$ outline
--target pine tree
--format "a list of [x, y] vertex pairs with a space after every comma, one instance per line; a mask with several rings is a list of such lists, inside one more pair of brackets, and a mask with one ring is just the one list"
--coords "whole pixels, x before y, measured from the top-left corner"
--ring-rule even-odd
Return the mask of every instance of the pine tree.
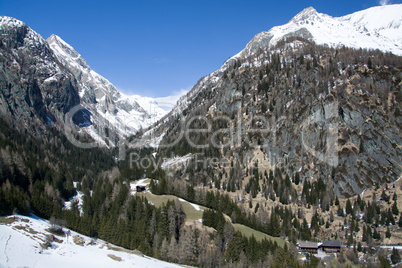
[[342, 207], [340, 206], [342, 205], [339, 205], [337, 213], [338, 216], [343, 217], [344, 215], [344, 211]]
[[401, 214], [398, 222], [398, 225], [401, 229], [402, 227], [402, 214]]
[[350, 247], [350, 246], [354, 244], [354, 241], [353, 236], [351, 233], [348, 237], [347, 245]]
[[353, 210], [352, 205], [349, 199], [348, 199], [346, 203], [346, 214], [348, 214], [348, 215], [353, 213]]
[[386, 233], [386, 237], [389, 238], [391, 237], [391, 233], [389, 227], [388, 225]]
[[392, 207], [392, 212], [394, 215], [398, 215], [399, 214], [399, 210], [397, 206], [397, 202], [395, 201]]
[[298, 185], [299, 185], [300, 181], [300, 174], [297, 172], [296, 171], [295, 178], [295, 184]]
[[362, 242], [366, 242], [368, 238], [366, 226], [363, 226], [363, 227]]
[[388, 259], [385, 257], [381, 255], [379, 257], [380, 264], [380, 268], [391, 268], [391, 265]]
[[271, 213], [270, 223], [269, 225], [270, 235], [275, 237], [279, 237], [281, 232], [280, 223], [278, 217], [275, 213]]
[[388, 209], [387, 216], [387, 222], [388, 226], [390, 224], [394, 225], [396, 224], [395, 221], [393, 214], [391, 211], [391, 209]]
[[362, 245], [360, 241], [357, 246], [357, 250], [358, 252], [362, 252]]
[[391, 260], [393, 264], [396, 264], [400, 262], [401, 260], [400, 254], [398, 250], [397, 248], [396, 250], [395, 246], [392, 251]]
[[368, 58], [368, 63], [367, 64], [369, 69], [373, 69], [373, 65], [371, 57]]
[[381, 239], [381, 236], [379, 232], [377, 232], [377, 229], [374, 229], [373, 236], [374, 239], [379, 240]]

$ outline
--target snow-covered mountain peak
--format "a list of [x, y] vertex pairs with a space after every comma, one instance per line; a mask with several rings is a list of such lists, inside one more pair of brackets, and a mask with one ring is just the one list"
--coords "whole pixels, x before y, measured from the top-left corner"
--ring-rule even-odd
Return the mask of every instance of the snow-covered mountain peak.
[[341, 17], [341, 20], [353, 22], [351, 23], [359, 25], [364, 24], [367, 28], [372, 30], [377, 29], [392, 28], [396, 28], [400, 27], [402, 18], [402, 4], [397, 5], [393, 5], [373, 7], [365, 10], [356, 12], [352, 14]]
[[401, 26], [402, 22], [402, 4], [397, 5], [380, 6], [371, 8], [366, 10], [360, 11], [354, 13], [340, 18], [340, 21], [344, 22], [348, 22], [354, 25], [355, 27], [360, 28], [364, 27], [366, 31], [373, 32], [373, 33], [377, 32], [401, 44], [402, 34]]
[[32, 52], [37, 52], [35, 48], [43, 48], [47, 52], [39, 56], [48, 57], [52, 57], [51, 53], [46, 53], [50, 50], [46, 42], [41, 35], [40, 35], [33, 30], [23, 22], [19, 20], [12, 17], [4, 16], [0, 16], [0, 29], [4, 35], [2, 38], [2, 42], [10, 42], [6, 45], [15, 49], [19, 48], [28, 49]]
[[[89, 99], [93, 102], [99, 101], [103, 98], [106, 100], [114, 100], [120, 97], [118, 90], [106, 79], [91, 69], [81, 55], [71, 46], [56, 35], [52, 35], [46, 40], [60, 62], [73, 73], [80, 85], [80, 96]], [[109, 112], [113, 113], [113, 108], [109, 107]]]
[[89, 67], [87, 63], [81, 55], [77, 52], [76, 52], [74, 48], [63, 40], [58, 36], [54, 34], [53, 34], [46, 40], [55, 52], [56, 50], [59, 55], [65, 54], [65, 58], [69, 57], [76, 60], [74, 62], [83, 68], [88, 69], [89, 69]]
[[293, 18], [292, 17], [292, 21], [296, 22], [296, 23], [300, 21], [311, 20], [317, 17], [318, 15], [318, 13], [316, 9], [312, 7], [308, 7], [300, 12]]
[[12, 17], [6, 16], [0, 16], [0, 27], [25, 27], [26, 25], [25, 23], [19, 20]]
[[[77, 81], [79, 86], [79, 92], [81, 99], [81, 104], [89, 111], [92, 116], [91, 123], [86, 122], [82, 130], [87, 132], [94, 138], [102, 143], [103, 138], [101, 133], [94, 133], [94, 128], [98, 129], [107, 128], [112, 130], [117, 136], [122, 137], [128, 136], [135, 133], [142, 128], [146, 128], [157, 121], [164, 116], [167, 112], [159, 106], [155, 99], [135, 95], [129, 96], [119, 92], [117, 88], [109, 81], [91, 69], [84, 59], [73, 47], [56, 35], [52, 35], [46, 40], [56, 56], [59, 62], [73, 74]], [[95, 128], [90, 124], [96, 124]]]
[[344, 46], [358, 49], [362, 48], [369, 49], [378, 49], [385, 52], [391, 52], [397, 55], [402, 55], [402, 4], [374, 7], [348, 15], [341, 17], [334, 17], [318, 12], [312, 7], [307, 8], [300, 12], [285, 25], [274, 27], [268, 31], [257, 34], [247, 45], [245, 49], [234, 57], [240, 56], [244, 58], [248, 57], [256, 53], [262, 49], [269, 49], [275, 46], [279, 41], [292, 36], [298, 36], [315, 42], [320, 45], [328, 45], [332, 47], [337, 47]]

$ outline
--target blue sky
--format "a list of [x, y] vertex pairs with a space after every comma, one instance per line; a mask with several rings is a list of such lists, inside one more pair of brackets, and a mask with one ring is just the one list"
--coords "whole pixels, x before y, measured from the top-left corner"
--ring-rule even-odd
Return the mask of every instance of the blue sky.
[[[194, 0], [182, 1], [169, 0], [161, 1], [146, 0], [128, 1], [108, 1], [62, 0], [42, 1], [0, 0], [0, 15], [11, 16], [23, 21], [45, 38], [54, 33], [71, 45], [83, 56], [94, 70], [111, 81], [117, 88], [125, 93], [154, 97], [168, 96], [183, 90], [189, 90], [203, 76], [207, 75], [220, 67], [225, 60], [242, 50], [255, 35], [262, 31], [266, 31], [275, 26], [285, 24], [295, 15], [306, 7], [313, 6], [319, 12], [335, 16], [341, 16], [374, 6], [380, 5], [380, 0], [350, 0], [326, 1], [322, 0], [266, 1], [211, 1], [207, 0], [199, 1]], [[401, 3], [401, 0], [386, 1], [382, 3]]]

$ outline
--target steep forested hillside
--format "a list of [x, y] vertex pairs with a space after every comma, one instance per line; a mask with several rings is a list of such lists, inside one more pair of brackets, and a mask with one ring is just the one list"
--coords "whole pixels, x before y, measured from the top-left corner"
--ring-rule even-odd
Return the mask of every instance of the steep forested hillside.
[[[201, 153], [205, 161], [214, 158], [227, 160], [231, 165], [230, 169], [217, 165], [205, 165], [201, 176], [194, 178], [192, 170], [200, 171], [200, 164], [193, 163], [181, 174], [189, 177], [190, 182], [208, 184], [212, 180], [216, 181], [215, 187], [224, 187], [231, 191], [254, 188], [244, 178], [248, 176], [247, 169], [253, 169], [256, 164], [248, 160], [259, 160], [259, 170], [262, 174], [281, 170], [283, 178], [299, 176], [302, 182], [308, 178], [323, 179], [330, 190], [340, 196], [349, 196], [361, 192], [368, 187], [396, 180], [401, 173], [400, 157], [401, 117], [399, 104], [401, 99], [401, 57], [374, 51], [356, 50], [345, 48], [335, 49], [318, 46], [299, 38], [293, 38], [278, 44], [275, 50], [261, 52], [251, 58], [233, 60], [219, 79], [212, 80], [208, 86], [204, 86], [183, 111], [184, 117], [172, 117], [162, 142], [159, 157], [170, 158], [172, 153], [180, 156]], [[261, 179], [257, 190], [268, 196], [274, 187]], [[276, 196], [293, 194], [281, 190]], [[263, 159], [257, 159], [260, 151]], [[189, 133], [186, 128], [192, 128]]]

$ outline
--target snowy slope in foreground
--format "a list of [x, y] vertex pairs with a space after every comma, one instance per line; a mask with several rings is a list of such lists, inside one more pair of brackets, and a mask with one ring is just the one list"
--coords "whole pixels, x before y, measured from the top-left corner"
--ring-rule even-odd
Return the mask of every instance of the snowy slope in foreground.
[[[52, 247], [44, 250], [41, 245], [45, 243], [45, 236], [50, 234], [45, 230], [51, 227], [49, 223], [41, 219], [21, 216], [15, 216], [15, 221], [8, 225], [0, 224], [0, 268], [7, 267], [56, 267], [60, 268], [83, 267], [87, 268], [92, 267], [96, 268], [103, 267], [117, 267], [121, 268], [128, 267], [184, 267], [143, 256], [144, 257], [126, 252], [109, 249], [111, 245], [101, 240], [97, 240], [95, 244], [91, 245], [91, 239], [87, 237], [71, 231], [71, 235], [67, 237], [54, 236], [61, 241], [52, 243]], [[83, 241], [83, 246], [77, 244], [73, 241], [79, 240]]]

